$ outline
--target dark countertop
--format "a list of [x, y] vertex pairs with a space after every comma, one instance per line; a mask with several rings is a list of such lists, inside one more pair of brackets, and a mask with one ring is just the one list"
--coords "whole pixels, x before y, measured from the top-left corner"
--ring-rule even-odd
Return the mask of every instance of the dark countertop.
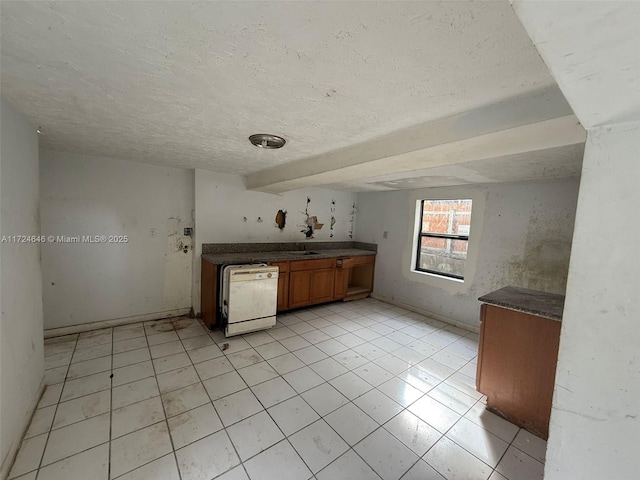
[[264, 242], [242, 243], [202, 243], [202, 254], [248, 253], [265, 252], [275, 252], [312, 251], [335, 249], [354, 249], [367, 250], [377, 252], [377, 244], [354, 241], [307, 241], [303, 242]]
[[236, 264], [266, 262], [301, 260], [306, 260], [348, 257], [370, 255], [376, 255], [375, 251], [351, 248], [346, 249], [311, 249], [311, 251], [319, 253], [315, 255], [305, 255], [303, 251], [296, 251], [246, 252], [207, 254], [203, 254], [202, 258], [214, 264]]
[[561, 295], [515, 287], [505, 287], [480, 297], [478, 300], [485, 303], [558, 321], [562, 321], [565, 296]]

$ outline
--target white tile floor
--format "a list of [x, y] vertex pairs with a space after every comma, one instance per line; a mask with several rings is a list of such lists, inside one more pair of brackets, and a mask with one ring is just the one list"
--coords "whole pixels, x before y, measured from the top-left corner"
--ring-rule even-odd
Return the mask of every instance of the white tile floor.
[[[46, 480], [57, 479], [241, 480], [437, 479], [541, 480], [546, 442], [484, 410], [483, 398], [474, 388], [477, 335], [372, 299], [332, 304], [279, 316], [275, 329], [226, 340], [219, 331], [209, 332], [198, 321], [186, 318], [149, 322], [46, 340], [47, 388], [32, 421], [9, 478]], [[218, 347], [228, 342], [227, 351]]]

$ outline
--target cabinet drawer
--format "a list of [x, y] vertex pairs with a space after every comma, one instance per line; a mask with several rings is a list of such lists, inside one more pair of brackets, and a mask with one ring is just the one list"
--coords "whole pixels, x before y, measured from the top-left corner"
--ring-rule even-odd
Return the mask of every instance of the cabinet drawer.
[[336, 264], [336, 258], [331, 258], [329, 259], [300, 260], [290, 262], [290, 271], [314, 270], [317, 269], [333, 268]]
[[278, 267], [280, 273], [285, 273], [289, 271], [289, 262], [287, 261], [282, 261], [280, 262], [268, 262], [268, 265]]
[[365, 255], [363, 256], [352, 257], [340, 259], [336, 262], [338, 267], [346, 268], [350, 268], [354, 266], [370, 264], [374, 263], [375, 255]]

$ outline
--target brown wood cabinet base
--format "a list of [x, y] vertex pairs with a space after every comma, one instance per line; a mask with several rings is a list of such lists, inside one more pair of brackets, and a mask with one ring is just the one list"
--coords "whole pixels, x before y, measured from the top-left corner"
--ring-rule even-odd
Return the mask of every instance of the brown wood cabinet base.
[[[269, 265], [278, 266], [279, 270], [278, 285], [278, 312], [339, 300], [353, 300], [368, 296], [373, 289], [375, 255], [365, 255], [348, 258], [330, 258], [269, 262]], [[202, 258], [201, 285], [201, 313], [204, 323], [211, 329], [219, 325], [217, 300], [218, 284], [218, 266]]]
[[217, 295], [218, 287], [217, 283], [218, 271], [218, 266], [203, 259], [201, 262], [201, 317], [206, 326], [211, 330], [217, 325]]
[[561, 322], [491, 305], [483, 304], [481, 308], [481, 327], [476, 380], [477, 390], [487, 396], [487, 408], [493, 412], [545, 439], [547, 438], [555, 378]]

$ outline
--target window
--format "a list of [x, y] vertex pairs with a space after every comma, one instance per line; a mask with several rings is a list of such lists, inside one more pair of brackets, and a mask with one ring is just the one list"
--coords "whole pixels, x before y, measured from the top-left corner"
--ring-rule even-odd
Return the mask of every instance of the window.
[[415, 270], [430, 273], [457, 279], [464, 279], [465, 267], [470, 230], [472, 203], [472, 199], [456, 199], [452, 200], [420, 200], [420, 215], [417, 227], [417, 250]]

